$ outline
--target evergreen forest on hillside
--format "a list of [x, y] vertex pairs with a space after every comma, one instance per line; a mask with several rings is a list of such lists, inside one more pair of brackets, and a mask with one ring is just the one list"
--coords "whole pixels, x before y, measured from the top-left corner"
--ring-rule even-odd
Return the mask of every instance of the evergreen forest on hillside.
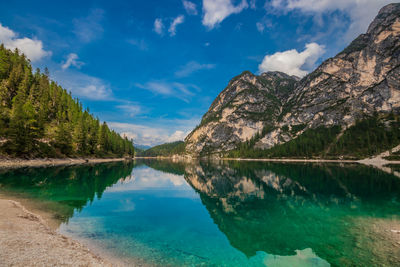
[[180, 154], [184, 154], [185, 152], [185, 143], [182, 141], [175, 141], [177, 142], [167, 143], [155, 146], [149, 149], [137, 153], [137, 156], [147, 157], [166, 156], [170, 156]]
[[132, 141], [122, 137], [117, 133], [109, 128], [105, 122], [101, 123], [99, 119], [90, 114], [88, 109], [84, 109], [81, 102], [55, 82], [49, 79], [49, 74], [47, 68], [42, 74], [38, 68], [33, 74], [30, 61], [16, 49], [12, 51], [6, 48], [1, 43], [0, 48], [0, 156], [7, 156], [31, 158], [40, 157], [110, 157], [133, 156], [134, 150]]
[[[326, 127], [322, 126], [314, 129], [308, 129], [297, 137], [285, 143], [277, 145], [269, 149], [264, 150], [253, 148], [260, 137], [266, 134], [257, 135], [253, 138], [241, 144], [234, 150], [228, 152], [226, 157], [257, 158], [329, 158], [335, 159], [339, 158], [356, 159], [360, 159], [379, 154], [400, 144], [400, 116], [393, 113], [387, 114], [379, 114], [377, 113], [372, 116], [367, 116], [363, 119], [359, 120], [352, 126], [348, 128], [341, 134], [341, 126]], [[392, 154], [393, 159], [398, 156]]]

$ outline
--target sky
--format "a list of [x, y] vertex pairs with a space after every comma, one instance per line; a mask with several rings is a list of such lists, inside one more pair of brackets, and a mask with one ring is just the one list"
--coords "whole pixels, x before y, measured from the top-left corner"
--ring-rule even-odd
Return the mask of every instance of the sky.
[[19, 48], [31, 60], [33, 67], [43, 69], [48, 66], [51, 77], [76, 97], [96, 116], [118, 132], [132, 138], [135, 144], [150, 146], [183, 139], [199, 122], [215, 98], [227, 85], [230, 79], [246, 70], [256, 74], [268, 71], [281, 71], [301, 77], [310, 72], [324, 60], [337, 54], [360, 34], [364, 32], [381, 7], [393, 1], [381, 0], [190, 0], [74, 1], [37, 1], [0, 0], [0, 42], [10, 49]]

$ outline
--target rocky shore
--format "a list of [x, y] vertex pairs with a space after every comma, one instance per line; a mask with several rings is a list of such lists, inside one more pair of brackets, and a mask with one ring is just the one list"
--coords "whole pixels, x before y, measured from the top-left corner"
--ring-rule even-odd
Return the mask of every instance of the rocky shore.
[[33, 213], [27, 210], [18, 202], [12, 200], [0, 199], [0, 262], [0, 266], [114, 266], [104, 259], [92, 252], [86, 247], [79, 243], [51, 229], [41, 216]]
[[32, 167], [39, 167], [60, 166], [64, 166], [84, 164], [89, 164], [104, 163], [108, 162], [123, 161], [127, 159], [123, 158], [75, 158], [53, 159], [13, 159], [9, 158], [1, 159], [0, 157], [0, 168], [9, 168]]

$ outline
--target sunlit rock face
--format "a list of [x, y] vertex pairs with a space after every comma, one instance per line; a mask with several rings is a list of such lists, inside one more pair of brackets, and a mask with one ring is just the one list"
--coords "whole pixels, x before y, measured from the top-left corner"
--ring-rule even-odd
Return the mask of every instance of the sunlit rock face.
[[240, 143], [250, 139], [268, 125], [274, 125], [281, 113], [283, 105], [293, 90], [298, 78], [294, 76], [289, 76], [280, 72], [270, 72], [257, 76], [249, 72], [245, 72], [230, 81], [229, 85], [220, 94], [214, 101], [208, 111], [203, 117], [201, 124], [186, 139], [186, 148], [190, 153], [197, 154], [206, 154], [219, 152], [234, 149]]
[[[284, 143], [300, 135], [309, 128], [316, 128], [320, 126], [326, 126], [341, 125], [343, 130], [354, 124], [356, 120], [376, 112], [383, 113], [400, 113], [400, 4], [390, 4], [381, 9], [379, 13], [369, 27], [367, 32], [354, 40], [349, 46], [336, 56], [325, 61], [314, 71], [302, 79], [279, 72], [272, 72], [264, 73], [259, 76], [246, 72], [234, 78], [215, 100], [203, 118], [201, 124], [185, 139], [187, 152], [193, 155], [205, 155], [216, 154], [236, 148], [238, 144], [247, 140], [267, 126], [271, 126], [271, 130], [256, 142], [256, 148], [267, 149], [279, 144]], [[292, 131], [292, 127], [298, 125], [305, 125], [298, 131]], [[283, 126], [290, 131], [282, 131]]]

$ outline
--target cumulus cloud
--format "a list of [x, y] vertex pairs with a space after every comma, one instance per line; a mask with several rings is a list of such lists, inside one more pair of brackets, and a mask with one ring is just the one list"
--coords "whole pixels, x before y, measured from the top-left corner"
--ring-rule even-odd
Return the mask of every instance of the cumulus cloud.
[[184, 21], [184, 16], [182, 15], [180, 15], [175, 18], [174, 19], [170, 25], [169, 29], [168, 30], [169, 34], [170, 32], [170, 36], [175, 36], [176, 34], [176, 28], [178, 25], [183, 23]]
[[215, 64], [201, 64], [195, 61], [190, 61], [179, 69], [176, 73], [175, 71], [175, 76], [180, 78], [190, 76], [191, 74], [201, 70], [206, 70], [215, 68]]
[[0, 42], [3, 43], [6, 48], [14, 50], [16, 48], [23, 52], [32, 62], [41, 60], [43, 58], [51, 55], [51, 51], [46, 51], [43, 49], [43, 45], [42, 41], [35, 39], [31, 39], [26, 37], [18, 38], [18, 34], [13, 31], [7, 27], [0, 25]]
[[154, 23], [154, 27], [153, 29], [157, 34], [162, 35], [164, 30], [164, 25], [161, 18], [156, 18], [158, 19], [155, 19]]
[[64, 70], [70, 67], [70, 66], [74, 66], [79, 69], [80, 69], [83, 64], [84, 66], [84, 63], [80, 61], [78, 61], [78, 55], [74, 53], [70, 53], [67, 58], [66, 62], [61, 66]]
[[263, 60], [259, 67], [259, 72], [276, 71], [280, 71], [286, 73], [290, 75], [295, 75], [299, 77], [305, 76], [314, 66], [317, 60], [323, 55], [325, 51], [324, 47], [316, 43], [310, 43], [305, 45], [305, 51], [299, 52], [294, 49], [276, 53], [271, 55], [266, 55]]
[[166, 143], [183, 140], [189, 133], [194, 126], [192, 126], [192, 122], [189, 122], [190, 124], [189, 128], [183, 125], [178, 121], [171, 121], [170, 124], [182, 128], [180, 129], [170, 129], [171, 126], [167, 127], [163, 127], [157, 126], [154, 127], [142, 125], [127, 123], [113, 122], [109, 122], [108, 125], [113, 129], [132, 140], [136, 144], [149, 146], [153, 146], [161, 144]]
[[336, 1], [328, 0], [273, 0], [265, 7], [284, 11], [284, 12], [296, 10], [306, 14], [317, 16], [338, 11], [346, 14], [351, 19], [350, 25], [345, 36], [346, 41], [354, 39], [358, 35], [365, 32], [370, 23], [377, 14], [378, 10], [385, 5], [391, 3], [393, 0], [334, 0]]
[[102, 80], [96, 77], [90, 76], [70, 69], [62, 71], [57, 71], [52, 74], [52, 77], [60, 83], [67, 91], [71, 91], [74, 97], [76, 96], [80, 98], [92, 100], [112, 100], [112, 91], [109, 86]]
[[248, 4], [246, 0], [242, 0], [241, 3], [236, 6], [232, 3], [232, 0], [203, 0], [203, 17], [202, 24], [211, 29], [216, 26], [224, 20], [224, 19], [232, 14], [236, 14], [247, 8], [248, 8]]
[[188, 99], [193, 95], [192, 89], [194, 89], [198, 90], [197, 86], [192, 85], [188, 85], [176, 82], [155, 81], [151, 81], [144, 84], [138, 84], [140, 83], [135, 84], [136, 86], [137, 87], [150, 91], [158, 95], [162, 95], [171, 97], [175, 97], [180, 99], [188, 103]]
[[195, 3], [189, 1], [183, 0], [182, 2], [185, 9], [187, 13], [187, 14], [192, 15], [196, 15], [198, 14], [197, 9], [197, 7]]
[[167, 140], [167, 142], [172, 142], [177, 141], [184, 140], [184, 138], [189, 134], [183, 131], [178, 130], [176, 131], [170, 136], [169, 137]]
[[73, 31], [75, 34], [82, 42], [87, 43], [91, 42], [102, 37], [104, 30], [102, 24], [101, 24], [103, 20], [104, 16], [104, 10], [98, 8], [90, 10], [88, 16], [81, 18], [77, 18], [73, 20], [74, 29]]

